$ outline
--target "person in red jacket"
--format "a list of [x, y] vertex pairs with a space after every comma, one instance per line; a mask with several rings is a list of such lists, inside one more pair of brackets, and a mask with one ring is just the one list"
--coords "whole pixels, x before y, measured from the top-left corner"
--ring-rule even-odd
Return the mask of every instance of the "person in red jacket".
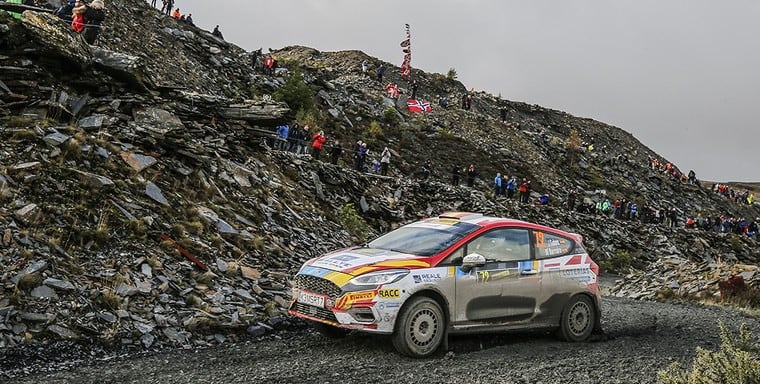
[[320, 131], [312, 136], [313, 143], [312, 144], [312, 157], [317, 161], [323, 145], [326, 140], [324, 133], [324, 131]]
[[72, 11], [73, 16], [71, 25], [72, 29], [79, 33], [80, 33], [85, 29], [84, 14], [87, 8], [83, 0], [76, 0], [74, 7]]

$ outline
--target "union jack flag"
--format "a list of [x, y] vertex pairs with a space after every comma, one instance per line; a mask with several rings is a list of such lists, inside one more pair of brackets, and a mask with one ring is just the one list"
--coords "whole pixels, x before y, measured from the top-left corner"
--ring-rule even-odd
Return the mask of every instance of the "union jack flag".
[[408, 99], [407, 104], [409, 111], [413, 113], [422, 112], [428, 112], [432, 111], [432, 107], [430, 103], [424, 100]]

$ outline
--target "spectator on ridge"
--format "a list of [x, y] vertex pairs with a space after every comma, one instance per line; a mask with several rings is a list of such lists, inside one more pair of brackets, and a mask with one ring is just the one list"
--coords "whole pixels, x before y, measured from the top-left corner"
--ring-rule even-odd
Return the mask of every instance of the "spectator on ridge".
[[379, 67], [377, 68], [376, 73], [378, 82], [380, 82], [382, 83], [383, 76], [385, 71], [385, 67], [384, 64], [381, 63]]
[[171, 17], [177, 20], [180, 20], [181, 18], [181, 13], [179, 8], [176, 8], [172, 14]]
[[220, 30], [219, 29], [219, 25], [216, 25], [213, 31], [212, 30], [212, 35], [220, 39], [224, 40], [223, 36]]

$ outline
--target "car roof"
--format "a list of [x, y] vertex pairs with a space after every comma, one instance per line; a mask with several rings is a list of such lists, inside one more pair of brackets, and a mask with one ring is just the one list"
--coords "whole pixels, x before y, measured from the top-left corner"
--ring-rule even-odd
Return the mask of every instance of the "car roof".
[[499, 226], [506, 224], [516, 226], [523, 227], [550, 232], [574, 239], [579, 242], [583, 242], [583, 237], [579, 234], [569, 232], [535, 223], [515, 219], [487, 216], [479, 213], [469, 212], [457, 212], [445, 212], [436, 217], [427, 219], [424, 221], [437, 221], [442, 220], [451, 221], [455, 220], [461, 222], [473, 224], [485, 228]]

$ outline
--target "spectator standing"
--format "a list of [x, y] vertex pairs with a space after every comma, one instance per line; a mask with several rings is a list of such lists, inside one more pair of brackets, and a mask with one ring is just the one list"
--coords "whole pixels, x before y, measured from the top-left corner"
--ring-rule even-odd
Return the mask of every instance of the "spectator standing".
[[296, 121], [290, 129], [287, 138], [287, 151], [291, 151], [296, 152], [298, 144], [302, 131], [300, 126]]
[[219, 29], [219, 25], [216, 25], [213, 31], [212, 30], [212, 35], [222, 40], [224, 40], [224, 38], [220, 30]]
[[369, 151], [368, 146], [366, 142], [363, 142], [359, 150], [359, 170], [363, 172], [365, 172], [366, 171], [365, 166], [366, 159], [369, 154]]
[[502, 193], [502, 178], [500, 173], [497, 173], [495, 178], [494, 179], [494, 187], [495, 191], [494, 195], [499, 197]]
[[275, 149], [282, 150], [286, 150], [288, 146], [288, 139], [290, 127], [286, 124], [277, 127], [277, 144], [275, 145]]
[[76, 0], [73, 8], [72, 9], [72, 20], [71, 25], [72, 29], [76, 31], [77, 33], [81, 33], [85, 28], [84, 14], [86, 10], [86, 6], [82, 0]]
[[502, 106], [500, 109], [500, 119], [502, 122], [506, 122], [507, 118], [507, 111], [506, 107]]
[[472, 97], [469, 93], [465, 93], [463, 96], [462, 101], [462, 108], [466, 110], [470, 110], [471, 106]]
[[422, 175], [423, 179], [426, 179], [431, 175], [432, 171], [432, 162], [429, 158], [423, 163], [422, 168]]
[[319, 160], [319, 157], [323, 146], [326, 139], [324, 131], [320, 131], [312, 136], [313, 143], [312, 141], [312, 156], [315, 160]]
[[362, 144], [363, 144], [361, 140], [358, 140], [354, 146], [353, 150], [354, 162], [354, 169], [358, 171], [361, 171], [361, 150]]
[[377, 80], [382, 83], [383, 76], [385, 71], [385, 66], [381, 62], [380, 66], [376, 69]]
[[528, 189], [528, 181], [524, 178], [521, 184], [519, 185], [518, 190], [520, 193], [520, 202], [525, 203], [529, 202], [528, 201], [529, 194]]
[[571, 189], [568, 194], [567, 199], [567, 209], [571, 211], [574, 210], [575, 206], [576, 195], [576, 191]]
[[333, 164], [337, 165], [340, 157], [342, 155], [343, 151], [342, 145], [340, 144], [339, 140], [335, 140], [330, 150], [330, 162]]
[[391, 152], [389, 148], [385, 146], [381, 154], [380, 167], [380, 174], [383, 176], [387, 176], [388, 169], [391, 157]]
[[474, 187], [474, 183], [477, 176], [477, 172], [476, 172], [474, 164], [470, 164], [470, 165], [467, 170], [467, 183], [468, 187]]
[[507, 198], [510, 199], [514, 196], [515, 191], [517, 187], [516, 177], [515, 176], [511, 176], [507, 183], [506, 190], [507, 188]]
[[85, 40], [88, 44], [93, 45], [98, 37], [102, 23], [106, 17], [104, 10], [104, 4], [102, 0], [93, 0], [88, 7], [87, 5], [83, 15], [86, 26], [83, 35]]
[[412, 99], [416, 99], [417, 92], [418, 88], [418, 83], [416, 79], [415, 79], [411, 81], [411, 97]]
[[174, 7], [174, 0], [165, 0], [162, 9], [162, 13], [167, 14], [165, 15], [170, 15], [171, 11]]
[[307, 154], [308, 150], [308, 141], [311, 136], [309, 131], [310, 127], [308, 125], [304, 125], [303, 129], [302, 129], [298, 138], [298, 146], [296, 151], [296, 155]]
[[272, 75], [273, 73], [274, 64], [274, 60], [272, 56], [271, 55], [267, 55], [263, 62], [263, 72], [267, 75]]
[[455, 165], [452, 170], [452, 185], [454, 186], [458, 186], [460, 181], [461, 176], [460, 169], [458, 165]]

